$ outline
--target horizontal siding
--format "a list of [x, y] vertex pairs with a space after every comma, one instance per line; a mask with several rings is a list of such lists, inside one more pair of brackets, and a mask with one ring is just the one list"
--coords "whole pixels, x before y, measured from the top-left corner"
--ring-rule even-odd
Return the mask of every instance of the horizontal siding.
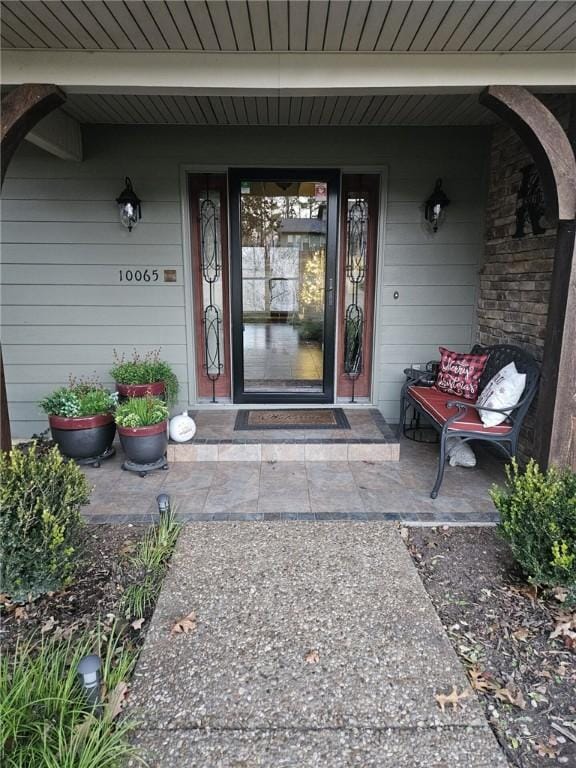
[[[438, 343], [466, 350], [472, 337], [477, 272], [482, 256], [482, 180], [486, 134], [483, 129], [341, 128], [312, 129], [216, 128], [137, 128], [86, 126], [84, 135], [85, 159], [81, 163], [59, 160], [25, 143], [10, 166], [2, 191], [2, 335], [13, 435], [25, 437], [47, 425], [36, 404], [49, 390], [66, 383], [68, 377], [97, 375], [108, 384], [114, 348], [121, 353], [159, 347], [178, 375], [185, 403], [193, 373], [188, 371], [189, 343], [187, 336], [179, 172], [183, 164], [222, 166], [288, 166], [335, 167], [369, 166], [388, 167], [387, 212], [380, 276], [374, 399], [386, 417], [395, 421], [403, 367], [436, 357]], [[129, 174], [142, 201], [143, 219], [130, 234], [119, 225], [115, 199], [124, 187], [124, 175]], [[433, 236], [422, 223], [423, 204], [440, 176], [451, 202], [444, 226]], [[153, 284], [119, 283], [119, 269], [160, 269], [160, 280]], [[177, 283], [163, 283], [163, 269], [176, 269]]]

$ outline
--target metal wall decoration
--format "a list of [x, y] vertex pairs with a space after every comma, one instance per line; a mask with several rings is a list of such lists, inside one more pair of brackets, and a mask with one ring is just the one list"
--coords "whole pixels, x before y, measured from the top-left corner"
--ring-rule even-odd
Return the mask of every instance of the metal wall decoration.
[[362, 372], [363, 358], [364, 310], [360, 303], [360, 287], [366, 279], [367, 257], [368, 205], [366, 199], [356, 199], [349, 208], [347, 218], [346, 260], [345, 265], [345, 278], [349, 285], [350, 301], [347, 305], [345, 313], [344, 332], [344, 371], [352, 382], [351, 402], [355, 402], [355, 382]]
[[525, 226], [529, 221], [533, 235], [543, 234], [546, 230], [542, 220], [545, 216], [546, 210], [543, 193], [537, 168], [533, 163], [521, 169], [522, 178], [518, 192], [516, 206], [516, 228], [513, 238], [521, 238], [525, 236]]
[[221, 277], [222, 268], [221, 247], [219, 232], [220, 225], [217, 205], [210, 197], [210, 192], [207, 184], [205, 199], [201, 201], [199, 212], [200, 246], [200, 263], [202, 280], [208, 287], [208, 300], [203, 309], [204, 349], [204, 366], [207, 378], [212, 382], [212, 402], [216, 402], [216, 383], [222, 374], [223, 368], [221, 353], [220, 333], [221, 325], [221, 311], [215, 302], [215, 285]]

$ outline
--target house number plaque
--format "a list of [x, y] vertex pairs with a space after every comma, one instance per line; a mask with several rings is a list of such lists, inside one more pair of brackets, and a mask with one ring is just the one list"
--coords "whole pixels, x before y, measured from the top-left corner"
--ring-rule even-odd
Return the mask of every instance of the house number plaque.
[[[158, 282], [160, 278], [160, 270], [156, 269], [144, 269], [119, 269], [119, 282], [153, 283]], [[165, 269], [163, 272], [163, 282], [177, 282], [177, 271], [173, 269]]]

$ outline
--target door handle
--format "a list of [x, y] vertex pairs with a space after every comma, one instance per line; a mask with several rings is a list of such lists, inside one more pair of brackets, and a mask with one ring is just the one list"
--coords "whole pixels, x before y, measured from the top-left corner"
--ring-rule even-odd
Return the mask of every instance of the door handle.
[[327, 294], [328, 292], [328, 307], [332, 307], [334, 303], [334, 282], [333, 278], [329, 278], [328, 283]]

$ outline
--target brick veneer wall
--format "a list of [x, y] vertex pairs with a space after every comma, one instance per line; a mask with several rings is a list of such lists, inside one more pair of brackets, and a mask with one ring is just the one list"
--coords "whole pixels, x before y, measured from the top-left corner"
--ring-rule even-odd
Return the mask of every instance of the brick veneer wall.
[[[531, 352], [541, 364], [546, 329], [555, 246], [555, 224], [551, 225], [544, 234], [533, 236], [529, 223], [525, 228], [526, 236], [518, 239], [512, 237], [516, 227], [515, 211], [522, 167], [534, 162], [523, 143], [507, 125], [501, 123], [495, 127], [491, 143], [489, 181], [486, 215], [485, 261], [481, 270], [477, 315], [478, 341], [483, 344], [513, 343]], [[535, 426], [535, 402], [526, 419], [520, 443], [520, 458], [525, 460], [531, 455]], [[544, 100], [565, 127], [568, 123], [569, 106], [567, 96], [556, 95]]]

